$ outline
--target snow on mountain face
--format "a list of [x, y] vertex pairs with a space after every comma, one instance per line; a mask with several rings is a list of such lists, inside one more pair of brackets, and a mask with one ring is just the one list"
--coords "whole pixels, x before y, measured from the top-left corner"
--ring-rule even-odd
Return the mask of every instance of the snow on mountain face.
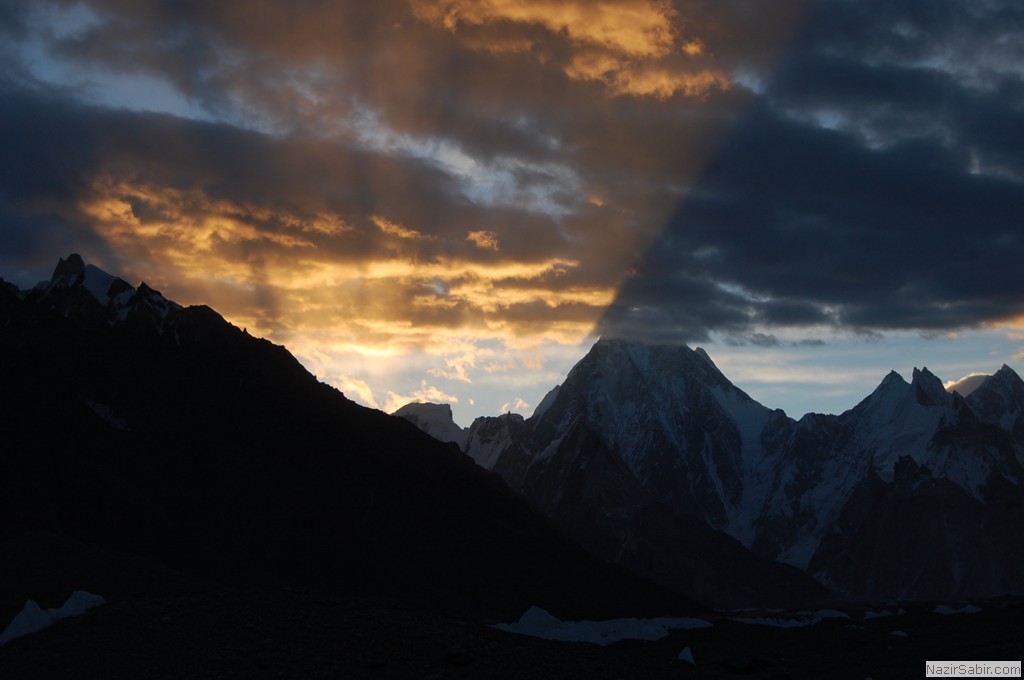
[[952, 415], [950, 408], [952, 397], [945, 390], [940, 380], [926, 369], [919, 370], [914, 368], [912, 381], [909, 385], [897, 374], [891, 373], [873, 394], [839, 418], [854, 430], [851, 448], [862, 453], [873, 469], [884, 481], [892, 482], [894, 464], [902, 456], [909, 455], [919, 464], [925, 463], [928, 457], [928, 444], [941, 423]]
[[[527, 424], [537, 437], [532, 449], [518, 448], [518, 466], [526, 465], [532, 487], [546, 487], [550, 499], [573, 491], [553, 488], [563, 482], [544, 478], [556, 474], [567, 480], [566, 470], [546, 464], [554, 456], [566, 457], [563, 441], [568, 430], [582, 421], [607, 450], [624, 462], [647, 496], [680, 511], [692, 513], [762, 555], [814, 572], [846, 594], [870, 595], [871, 584], [859, 581], [855, 558], [846, 553], [843, 542], [899, 544], [903, 532], [932, 531], [923, 525], [902, 527], [900, 517], [915, 517], [915, 522], [928, 524], [930, 515], [903, 510], [918, 492], [958, 507], [984, 508], [993, 494], [1020, 496], [1024, 483], [1024, 383], [1008, 366], [983, 382], [967, 400], [946, 390], [940, 380], [927, 369], [915, 369], [910, 383], [892, 371], [871, 395], [842, 416], [807, 415], [798, 424], [780, 411], [772, 412], [732, 385], [703, 350], [650, 346], [603, 339], [571, 371], [564, 384], [549, 393]], [[870, 565], [888, 595], [898, 592], [898, 569], [924, 574], [917, 594], [948, 592], [942, 584], [959, 574], [978, 573], [977, 565], [926, 565], [918, 552], [896, 567], [882, 563]], [[513, 438], [508, 435], [469, 441], [468, 452], [490, 469], [498, 468]], [[972, 578], [965, 591], [994, 592], [1014, 580]], [[900, 525], [899, 529], [870, 529], [874, 522]], [[573, 512], [560, 502], [559, 513]]]
[[439, 441], [455, 443], [465, 452], [468, 434], [468, 429], [460, 428], [454, 421], [450, 404], [439, 404], [415, 402], [403, 406], [391, 414], [407, 420]]
[[[1012, 434], [1021, 449], [1024, 450], [1024, 381], [1008, 366], [1004, 364], [996, 373], [990, 376], [967, 397], [966, 401], [983, 421], [991, 423]], [[1020, 462], [1024, 466], [1024, 457], [1019, 457]]]
[[1024, 480], [1012, 453], [991, 431], [982, 431], [975, 416], [958, 394], [947, 394], [938, 378], [925, 369], [915, 370], [911, 384], [892, 371], [868, 398], [840, 417], [809, 415], [778, 445], [782, 458], [778, 467], [777, 482], [768, 494], [755, 541], [756, 550], [798, 567], [807, 569], [819, 548], [852, 511], [872, 484], [895, 485], [899, 466], [912, 466], [922, 478], [941, 479], [948, 483], [947, 492], [984, 502], [985, 490], [994, 478], [1017, 484]]
[[704, 353], [684, 347], [655, 347], [604, 338], [572, 370], [547, 409], [529, 421], [542, 440], [559, 438], [577, 417], [582, 418], [610, 450], [616, 451], [648, 492], [679, 510], [694, 513], [716, 528], [741, 527], [746, 531], [755, 514], [752, 492], [765, 482], [761, 434], [772, 413], [732, 385]]

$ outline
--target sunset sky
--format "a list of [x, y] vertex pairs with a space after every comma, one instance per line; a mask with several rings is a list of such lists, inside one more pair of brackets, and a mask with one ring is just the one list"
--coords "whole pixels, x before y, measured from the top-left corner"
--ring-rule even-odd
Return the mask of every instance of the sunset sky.
[[388, 0], [348, 2], [108, 1], [60, 2], [0, 0], [0, 276], [25, 288], [49, 276], [58, 258], [73, 252], [136, 285], [143, 280], [180, 304], [208, 304], [238, 326], [287, 346], [315, 375], [362, 403], [390, 411], [411, 400], [449, 401], [460, 424], [509, 409], [527, 415], [600, 335], [704, 347], [728, 377], [758, 400], [798, 418], [806, 411], [841, 412], [868, 394], [889, 371], [925, 365], [945, 380], [1024, 364], [1024, 5], [1016, 0], [675, 0]]

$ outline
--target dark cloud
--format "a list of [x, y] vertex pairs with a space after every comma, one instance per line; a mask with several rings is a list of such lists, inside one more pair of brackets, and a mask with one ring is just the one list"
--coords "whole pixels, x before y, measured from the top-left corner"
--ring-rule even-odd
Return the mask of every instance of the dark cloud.
[[0, 0], [0, 35], [6, 35], [10, 38], [19, 39], [25, 36], [28, 31], [24, 14], [25, 10], [24, 5], [16, 0]]
[[[1024, 241], [1016, 224], [1024, 210], [1024, 110], [1020, 95], [1024, 77], [1017, 60], [1024, 28], [1020, 9], [1007, 3], [868, 3], [822, 2], [761, 96], [717, 147], [708, 165], [639, 267], [643, 281], [627, 281], [599, 328], [607, 334], [618, 334], [627, 310], [644, 305], [657, 287], [663, 316], [687, 321], [679, 326], [680, 340], [698, 340], [715, 330], [737, 338], [737, 327], [831, 325], [868, 333], [893, 329], [915, 329], [941, 332], [1024, 316], [1024, 279], [1015, 263], [1024, 259]], [[693, 295], [693, 286], [716, 282], [743, 300], [729, 305], [735, 314], [721, 319], [721, 295]], [[1009, 34], [1017, 37], [1002, 50], [991, 42]]]
[[725, 344], [733, 347], [752, 346], [764, 348], [772, 348], [780, 346], [780, 342], [776, 336], [772, 334], [768, 334], [757, 332], [744, 335], [729, 335], [725, 337]]

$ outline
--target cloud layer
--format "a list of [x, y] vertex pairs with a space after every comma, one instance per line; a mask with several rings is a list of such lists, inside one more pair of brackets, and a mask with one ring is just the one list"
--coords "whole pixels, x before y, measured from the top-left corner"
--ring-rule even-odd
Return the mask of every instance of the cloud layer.
[[[527, 353], [605, 333], [683, 343], [723, 336], [736, 345], [775, 346], [774, 329], [803, 329], [810, 341], [825, 328], [870, 335], [899, 329], [940, 333], [1024, 319], [1024, 231], [1024, 11], [1014, 2], [718, 1], [387, 0], [371, 3], [91, 2], [0, 3], [0, 221], [0, 268], [23, 283], [45, 276], [57, 256], [75, 250], [111, 269], [167, 287], [183, 302], [206, 301], [251, 330], [286, 343], [333, 380], [383, 405], [391, 394], [450, 392], [455, 384], [526, 372]], [[415, 351], [436, 359], [406, 366], [419, 375], [409, 388], [371, 388], [367, 356], [408, 356]]]

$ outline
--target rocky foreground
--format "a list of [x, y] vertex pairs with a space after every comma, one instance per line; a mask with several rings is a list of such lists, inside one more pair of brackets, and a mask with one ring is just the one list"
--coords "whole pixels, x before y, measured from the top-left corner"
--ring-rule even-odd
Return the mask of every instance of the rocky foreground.
[[[6, 545], [12, 561], [2, 564], [4, 626], [17, 611], [14, 599], [32, 591], [42, 608], [58, 607], [75, 587], [106, 596], [106, 604], [0, 647], [0, 678], [305, 678], [528, 678], [535, 679], [672, 678], [922, 678], [925, 660], [1016, 660], [1024, 658], [1024, 599], [1008, 599], [960, 603], [890, 603], [811, 612], [754, 611], [701, 613], [711, 627], [675, 631], [656, 641], [627, 640], [604, 646], [578, 642], [558, 642], [504, 632], [491, 627], [494, 622], [441, 616], [378, 598], [338, 597], [308, 590], [259, 585], [231, 588], [195, 578], [137, 558], [36, 536]], [[688, 647], [695, 664], [678, 660]]]

